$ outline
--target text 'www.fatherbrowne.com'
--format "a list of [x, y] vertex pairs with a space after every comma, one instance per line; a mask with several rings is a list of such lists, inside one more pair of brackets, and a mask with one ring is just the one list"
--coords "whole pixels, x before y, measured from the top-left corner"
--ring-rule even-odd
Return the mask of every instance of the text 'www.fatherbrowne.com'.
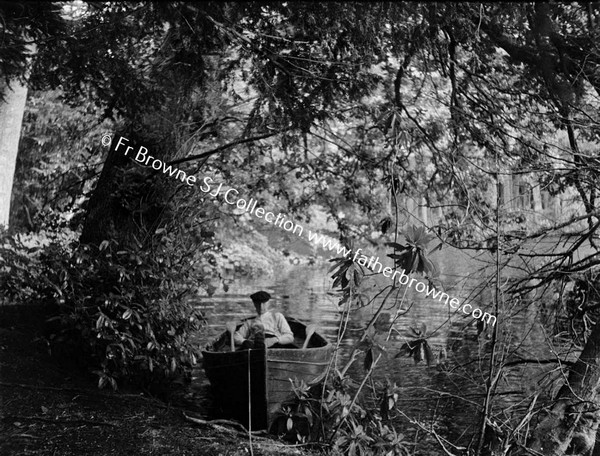
[[[352, 257], [353, 261], [375, 272], [397, 281], [398, 284], [412, 288], [414, 283], [415, 290], [435, 300], [443, 301], [453, 309], [461, 309], [464, 314], [472, 316], [494, 326], [496, 322], [496, 317], [478, 308], [473, 309], [470, 303], [462, 305], [458, 299], [408, 275], [405, 270], [395, 270], [390, 267], [384, 267], [377, 257], [362, 255], [360, 247], [354, 252], [329, 238], [317, 233], [308, 230], [308, 240], [320, 246], [323, 250], [336, 251], [338, 255], [348, 258]], [[261, 207], [257, 207], [258, 201], [252, 198], [248, 200], [238, 198], [239, 192], [233, 188], [228, 188], [222, 183], [213, 188], [214, 180], [208, 176], [203, 179], [200, 190], [215, 198], [221, 196], [226, 203], [257, 217], [263, 218], [268, 222], [302, 238], [304, 229], [301, 225], [290, 220], [280, 213], [276, 215], [272, 212], [268, 211]]]
[[[443, 301], [453, 309], [461, 309], [464, 314], [471, 314], [475, 319], [479, 319], [494, 326], [496, 322], [496, 317], [478, 308], [473, 309], [470, 304], [461, 305], [459, 300], [423, 282], [409, 276], [405, 270], [395, 270], [389, 267], [384, 267], [377, 257], [368, 257], [360, 253], [363, 250], [359, 248], [354, 252], [329, 238], [320, 234], [308, 230], [308, 242], [318, 244], [323, 250], [336, 251], [338, 255], [348, 258], [352, 255], [353, 261], [373, 271], [395, 280], [401, 285], [405, 285], [410, 288], [414, 287], [418, 292], [423, 293], [435, 300]], [[216, 184], [211, 177], [206, 176], [203, 180], [199, 190], [215, 198], [220, 195], [226, 203], [266, 221], [302, 238], [304, 230], [301, 225], [292, 221], [280, 213], [276, 214], [261, 207], [257, 207], [258, 201], [252, 198], [248, 200], [238, 198], [239, 192], [233, 188], [226, 188], [222, 182], [214, 188], [211, 184]], [[131, 146], [126, 144], [130, 140], [120, 136], [114, 151], [122, 150], [125, 156], [131, 157], [137, 162], [175, 178], [192, 187], [196, 182], [196, 177], [192, 175], [188, 176], [184, 171], [174, 168], [161, 160], [150, 155], [148, 149], [143, 146]]]

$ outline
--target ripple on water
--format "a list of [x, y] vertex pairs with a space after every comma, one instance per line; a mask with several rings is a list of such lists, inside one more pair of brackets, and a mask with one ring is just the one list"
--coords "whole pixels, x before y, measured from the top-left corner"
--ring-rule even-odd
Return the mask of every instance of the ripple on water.
[[[392, 379], [400, 388], [399, 407], [410, 417], [426, 421], [436, 416], [440, 434], [455, 438], [452, 443], [467, 445], [469, 437], [478, 431], [478, 405], [483, 401], [485, 377], [481, 373], [479, 359], [489, 351], [489, 334], [477, 335], [477, 330], [472, 317], [455, 313], [444, 303], [427, 298], [414, 290], [408, 290], [403, 308], [411, 307], [409, 311], [398, 319], [391, 339], [386, 343], [388, 358], [376, 372], [375, 378], [379, 380]], [[201, 337], [203, 344], [223, 331], [227, 320], [239, 320], [252, 316], [254, 311], [249, 295], [262, 288], [270, 292], [278, 311], [307, 323], [316, 323], [321, 333], [332, 341], [337, 338], [341, 312], [337, 305], [338, 298], [332, 295], [330, 275], [327, 271], [330, 264], [297, 266], [283, 274], [251, 280], [240, 280], [235, 283], [235, 293], [219, 291], [211, 297], [198, 298], [196, 303], [206, 311], [208, 327]], [[489, 279], [494, 275], [493, 257], [486, 250], [473, 253], [449, 249], [445, 249], [433, 256], [442, 273], [440, 278], [447, 293], [465, 303], [490, 311], [493, 297]], [[549, 357], [536, 309], [530, 306], [526, 311], [519, 311], [505, 320], [503, 330], [508, 334], [509, 344], [530, 356]], [[393, 357], [410, 337], [410, 327], [419, 328], [423, 322], [427, 326], [428, 342], [436, 354], [444, 349], [448, 354], [449, 362], [446, 366], [416, 364], [410, 359]], [[375, 300], [375, 305], [353, 312], [348, 323], [347, 332], [339, 353], [341, 363], [347, 359], [362, 330], [381, 301], [381, 297]], [[538, 389], [537, 380], [542, 373], [519, 369], [508, 372], [508, 376], [525, 392]], [[371, 297], [391, 282], [380, 275], [365, 282], [365, 292]], [[517, 406], [524, 396], [507, 391], [497, 402], [507, 410]], [[395, 318], [391, 309], [383, 312], [375, 327], [382, 330]], [[361, 360], [350, 369], [352, 375], [359, 378], [364, 374]], [[504, 269], [503, 276], [515, 275], [516, 269]], [[552, 243], [534, 245], [538, 252]], [[385, 252], [374, 253], [385, 259]], [[392, 266], [390, 260], [384, 265]]]

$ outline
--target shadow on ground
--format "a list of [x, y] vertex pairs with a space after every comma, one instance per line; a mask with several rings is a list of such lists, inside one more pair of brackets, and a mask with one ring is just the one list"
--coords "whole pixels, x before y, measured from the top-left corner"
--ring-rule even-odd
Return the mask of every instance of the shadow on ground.
[[[40, 325], [32, 322], [30, 309], [18, 309], [14, 306], [1, 305], [0, 310], [0, 454], [5, 455], [179, 455], [237, 456], [251, 454], [247, 436], [237, 431], [211, 425], [194, 424], [185, 419], [184, 410], [170, 406], [161, 401], [132, 391], [124, 392], [101, 391], [96, 388], [97, 381], [90, 375], [72, 368], [59, 367], [54, 359], [48, 355], [40, 330]], [[293, 447], [287, 447], [274, 440], [253, 436], [253, 455], [301, 455], [310, 454]], [[185, 411], [193, 417], [195, 412]]]

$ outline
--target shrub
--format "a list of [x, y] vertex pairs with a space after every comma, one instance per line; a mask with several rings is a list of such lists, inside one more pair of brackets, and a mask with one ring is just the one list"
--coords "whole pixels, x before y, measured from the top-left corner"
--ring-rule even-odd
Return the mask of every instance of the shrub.
[[[332, 454], [376, 456], [408, 456], [410, 444], [401, 433], [397, 433], [392, 423], [393, 413], [396, 409], [398, 395], [396, 385], [389, 382], [382, 384], [376, 381], [376, 388], [379, 392], [377, 396], [361, 401], [353, 401], [352, 397], [356, 392], [356, 383], [346, 374], [334, 369], [324, 389], [322, 381], [316, 384], [308, 385], [303, 382], [293, 385], [294, 397], [282, 405], [281, 409], [275, 416], [271, 431], [291, 442], [326, 442], [330, 444]], [[371, 403], [377, 403], [378, 407], [366, 407]]]
[[75, 355], [99, 375], [99, 387], [110, 385], [115, 389], [118, 382], [129, 382], [144, 386], [173, 379], [196, 362], [197, 349], [190, 337], [200, 329], [203, 319], [189, 301], [189, 295], [196, 292], [201, 282], [198, 278], [193, 249], [173, 248], [171, 237], [163, 231], [150, 250], [138, 245], [120, 248], [115, 241], [103, 241], [99, 248], [77, 244], [71, 239], [48, 236], [29, 236], [28, 240], [20, 236], [6, 237], [0, 250], [0, 289], [3, 298], [17, 304], [39, 302], [54, 310], [55, 316], [49, 321], [47, 337], [51, 350], [61, 349], [71, 356]]

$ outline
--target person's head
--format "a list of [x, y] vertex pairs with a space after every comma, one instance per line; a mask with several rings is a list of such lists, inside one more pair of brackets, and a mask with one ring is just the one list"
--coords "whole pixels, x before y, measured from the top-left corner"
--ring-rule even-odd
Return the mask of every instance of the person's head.
[[271, 298], [270, 294], [264, 291], [258, 291], [250, 296], [254, 304], [257, 314], [260, 315], [268, 311], [269, 310], [269, 306], [268, 302]]

